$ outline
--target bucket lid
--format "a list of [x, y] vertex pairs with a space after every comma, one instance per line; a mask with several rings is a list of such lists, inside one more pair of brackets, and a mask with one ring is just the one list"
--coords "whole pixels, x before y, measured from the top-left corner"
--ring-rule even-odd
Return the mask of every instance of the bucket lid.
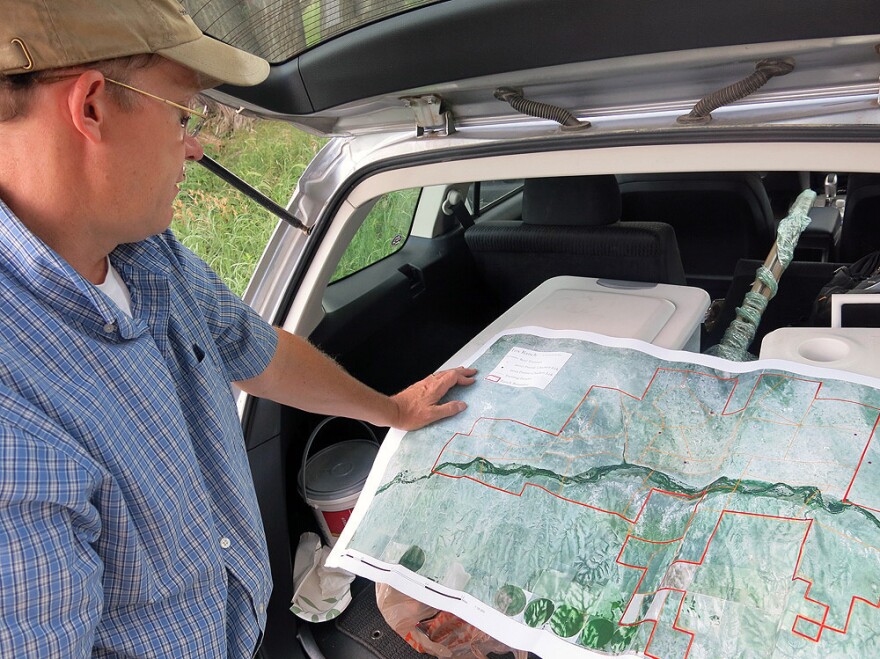
[[369, 473], [378, 451], [378, 444], [368, 440], [349, 440], [334, 444], [321, 450], [308, 459], [304, 467], [304, 479], [300, 479], [300, 486], [304, 486], [306, 491], [299, 493], [309, 499], [323, 501], [349, 497], [360, 493]]

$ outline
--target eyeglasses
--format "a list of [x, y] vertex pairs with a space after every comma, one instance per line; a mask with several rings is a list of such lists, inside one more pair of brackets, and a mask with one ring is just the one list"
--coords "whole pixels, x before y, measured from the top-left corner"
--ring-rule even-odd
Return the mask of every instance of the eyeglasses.
[[[196, 110], [177, 103], [105, 76], [104, 79], [108, 82], [143, 95], [186, 112], [181, 118], [180, 122], [183, 133], [182, 137], [188, 136], [194, 138], [198, 136], [209, 117], [207, 104], [201, 104], [201, 110]], [[81, 72], [67, 74], [51, 75], [37, 78], [35, 82], [43, 84], [52, 83], [79, 76]]]
[[200, 111], [190, 108], [137, 88], [125, 83], [120, 82], [105, 76], [106, 81], [124, 88], [130, 90], [184, 111], [188, 113], [181, 118], [181, 126], [185, 135], [194, 138], [198, 136], [209, 117], [208, 112], [208, 105], [202, 104]]

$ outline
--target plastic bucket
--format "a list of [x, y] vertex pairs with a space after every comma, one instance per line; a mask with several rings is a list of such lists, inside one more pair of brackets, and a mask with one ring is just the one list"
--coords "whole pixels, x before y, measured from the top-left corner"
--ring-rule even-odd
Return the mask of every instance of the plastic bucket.
[[305, 502], [312, 508], [325, 541], [332, 547], [342, 531], [350, 516], [358, 499], [378, 451], [379, 444], [371, 428], [361, 422], [370, 439], [353, 439], [335, 443], [319, 451], [310, 457], [309, 453], [316, 437], [327, 424], [339, 417], [327, 417], [318, 424], [309, 437], [304, 449], [301, 467], [298, 476], [298, 489]]

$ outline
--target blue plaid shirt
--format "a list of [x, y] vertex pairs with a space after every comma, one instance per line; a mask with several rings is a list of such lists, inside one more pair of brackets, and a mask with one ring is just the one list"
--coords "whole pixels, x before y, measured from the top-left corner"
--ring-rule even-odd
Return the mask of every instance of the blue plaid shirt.
[[178, 243], [170, 232], [115, 250], [110, 259], [131, 291], [133, 318], [127, 316], [37, 238], [0, 202], [0, 561], [0, 657], [244, 657], [252, 653], [264, 624], [271, 584], [265, 540], [230, 382], [260, 374], [274, 354], [277, 338], [274, 331], [222, 284], [206, 265]]

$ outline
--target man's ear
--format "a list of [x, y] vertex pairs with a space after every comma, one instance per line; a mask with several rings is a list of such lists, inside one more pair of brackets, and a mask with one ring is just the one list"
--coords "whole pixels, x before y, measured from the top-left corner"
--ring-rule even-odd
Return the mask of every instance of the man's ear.
[[110, 101], [108, 94], [104, 77], [99, 71], [89, 70], [79, 76], [69, 91], [67, 101], [72, 122], [78, 132], [90, 141], [95, 143], [100, 142], [107, 117], [107, 106]]

